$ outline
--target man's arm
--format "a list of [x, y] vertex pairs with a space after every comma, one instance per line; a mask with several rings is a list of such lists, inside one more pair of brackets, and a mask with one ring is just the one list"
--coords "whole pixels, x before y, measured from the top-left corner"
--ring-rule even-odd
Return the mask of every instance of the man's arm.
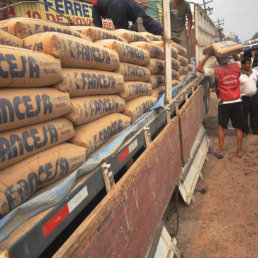
[[209, 50], [205, 57], [201, 60], [196, 69], [198, 72], [203, 73], [204, 73], [204, 66], [205, 64], [212, 54], [212, 52], [213, 51]]
[[97, 7], [93, 5], [92, 13], [93, 21], [95, 26], [98, 27], [102, 28], [102, 19]]
[[190, 12], [187, 13], [188, 24], [187, 35], [187, 39], [189, 39], [191, 34], [192, 24], [192, 13]]

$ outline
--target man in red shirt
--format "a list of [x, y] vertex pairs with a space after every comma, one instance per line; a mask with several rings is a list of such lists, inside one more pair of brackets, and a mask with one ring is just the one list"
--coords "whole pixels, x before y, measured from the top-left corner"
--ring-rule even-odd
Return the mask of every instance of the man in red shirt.
[[219, 126], [218, 130], [219, 148], [219, 153], [214, 153], [218, 158], [222, 158], [224, 155], [224, 129], [227, 129], [229, 118], [232, 122], [232, 126], [236, 129], [237, 143], [238, 144], [237, 155], [240, 159], [242, 156], [242, 143], [244, 123], [243, 112], [243, 104], [240, 95], [240, 80], [241, 72], [239, 64], [235, 63], [229, 65], [229, 58], [218, 59], [219, 66], [212, 68], [204, 68], [205, 63], [212, 55], [214, 51], [209, 51], [208, 53], [199, 64], [197, 68], [197, 71], [204, 74], [209, 77], [215, 77], [217, 82], [217, 86], [219, 101], [218, 110]]
[[[113, 22], [116, 29], [127, 29], [139, 31], [138, 24], [140, 28], [144, 26], [145, 30], [153, 34], [158, 35], [163, 35], [163, 28], [160, 23], [159, 23], [146, 14], [143, 8], [134, 0], [93, 0], [93, 7], [92, 11], [93, 21], [96, 27], [102, 27], [102, 18], [110, 18]], [[134, 25], [129, 28], [129, 21], [131, 21]]]

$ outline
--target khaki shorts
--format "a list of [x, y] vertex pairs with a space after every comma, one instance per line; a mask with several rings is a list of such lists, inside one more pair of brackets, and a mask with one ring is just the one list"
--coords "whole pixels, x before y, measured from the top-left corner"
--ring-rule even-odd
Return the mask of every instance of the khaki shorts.
[[172, 40], [173, 40], [180, 45], [186, 49], [187, 49], [187, 53], [189, 54], [189, 49], [187, 37], [187, 33], [186, 29], [181, 32], [172, 32]]

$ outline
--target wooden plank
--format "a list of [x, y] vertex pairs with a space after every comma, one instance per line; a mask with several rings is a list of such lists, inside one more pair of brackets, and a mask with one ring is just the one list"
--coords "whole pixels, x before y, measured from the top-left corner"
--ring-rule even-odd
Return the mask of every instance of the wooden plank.
[[183, 165], [187, 163], [190, 153], [192, 147], [195, 139], [204, 117], [204, 109], [203, 88], [199, 87], [190, 98], [180, 111], [179, 113], [180, 125], [180, 139], [181, 143], [182, 161]]
[[89, 216], [77, 229], [55, 255], [55, 257], [144, 257], [150, 247], [179, 177], [181, 172], [180, 145], [179, 137], [178, 118], [174, 118], [158, 136], [145, 151], [122, 178]]

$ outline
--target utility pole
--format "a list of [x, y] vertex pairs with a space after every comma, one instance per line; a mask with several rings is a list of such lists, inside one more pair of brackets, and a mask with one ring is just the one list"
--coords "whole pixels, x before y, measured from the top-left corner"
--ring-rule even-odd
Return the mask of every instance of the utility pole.
[[213, 0], [207, 1], [207, 2], [204, 0], [203, 0], [203, 4], [200, 5], [203, 6], [204, 11], [209, 15], [211, 15], [213, 11], [213, 8], [211, 8], [207, 6], [208, 4], [213, 2]]
[[222, 37], [223, 27], [221, 26], [224, 26], [224, 19], [219, 19], [218, 17], [218, 19], [215, 23], [219, 33], [220, 33], [220, 41], [222, 41]]

